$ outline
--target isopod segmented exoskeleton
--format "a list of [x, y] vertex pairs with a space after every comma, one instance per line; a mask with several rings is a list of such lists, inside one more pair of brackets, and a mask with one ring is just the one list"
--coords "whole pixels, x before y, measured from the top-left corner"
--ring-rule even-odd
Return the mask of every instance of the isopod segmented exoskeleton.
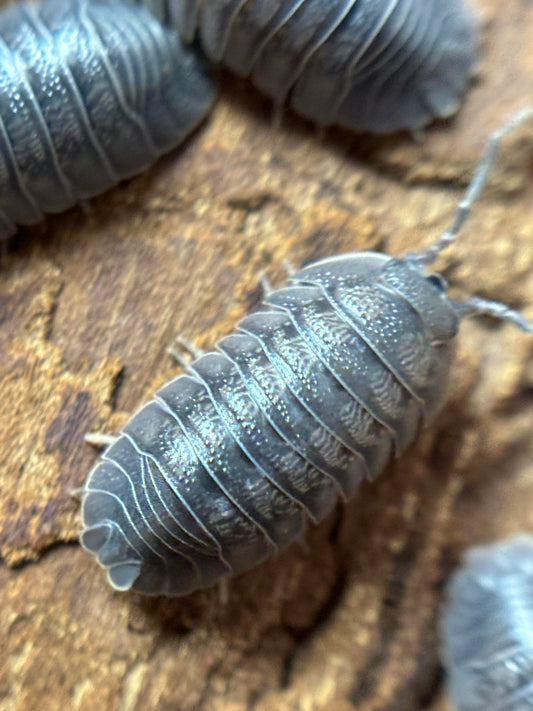
[[15, 232], [17, 225], [30, 225], [41, 221], [45, 213], [59, 212], [92, 197], [149, 166], [164, 152], [179, 144], [202, 119], [214, 99], [214, 86], [199, 57], [183, 45], [177, 32], [162, 25], [144, 8], [114, 0], [43, 0], [39, 3], [23, 2], [9, 6], [0, 12], [0, 239]]
[[467, 553], [463, 565], [454, 575], [449, 585], [441, 622], [443, 645], [443, 656], [452, 697], [458, 711], [526, 711], [533, 708], [533, 536], [522, 534], [509, 540], [472, 548]]
[[294, 110], [322, 126], [337, 124], [351, 129], [381, 132], [421, 128], [433, 119], [448, 116], [456, 111], [472, 70], [476, 52], [476, 34], [474, 18], [464, 0], [305, 0], [136, 0], [148, 6], [162, 19], [177, 24], [186, 42], [198, 34], [201, 46], [211, 61], [223, 63], [241, 76], [249, 76], [257, 87], [280, 105], [288, 102]]
[[363, 479], [373, 477], [383, 469], [391, 453], [400, 454], [415, 437], [421, 421], [432, 421], [442, 402], [460, 318], [472, 313], [488, 313], [532, 331], [531, 323], [504, 305], [476, 298], [458, 301], [449, 298], [445, 281], [437, 274], [427, 274], [424, 267], [455, 238], [486, 180], [501, 136], [530, 114], [526, 110], [494, 136], [449, 230], [427, 251], [398, 259], [370, 251], [327, 258], [300, 270], [290, 278], [290, 286], [269, 293], [263, 309], [241, 320], [236, 333], [220, 340], [217, 352], [208, 353], [191, 362], [188, 373], [172, 380], [133, 416], [90, 474], [83, 489], [81, 542], [107, 570], [110, 583], [117, 589], [133, 588], [147, 594], [181, 595], [252, 567], [301, 536], [306, 520], [321, 521], [340, 497], [349, 498]]

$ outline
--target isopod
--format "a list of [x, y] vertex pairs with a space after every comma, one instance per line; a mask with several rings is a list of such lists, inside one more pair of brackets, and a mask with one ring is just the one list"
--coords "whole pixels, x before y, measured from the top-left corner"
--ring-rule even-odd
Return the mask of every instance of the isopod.
[[472, 297], [460, 302], [448, 297], [446, 281], [438, 274], [428, 274], [424, 269], [455, 238], [486, 181], [501, 137], [532, 113], [526, 109], [494, 135], [450, 227], [430, 249], [398, 259], [376, 252], [356, 252], [319, 260], [291, 276], [289, 286], [270, 292], [262, 309], [238, 322], [238, 332], [221, 339], [216, 350], [191, 361], [188, 372], [169, 382], [133, 416], [90, 473], [82, 492], [82, 544], [107, 570], [108, 581], [118, 590], [133, 588], [145, 594], [182, 595], [248, 569], [287, 546], [302, 535], [307, 520], [322, 521], [340, 498], [351, 498], [362, 479], [376, 477], [394, 452], [397, 456], [412, 442], [422, 421], [431, 422], [443, 402], [456, 333], [462, 317], [483, 312], [531, 331], [532, 324], [503, 304]]
[[177, 31], [162, 25], [144, 8], [114, 0], [43, 0], [39, 3], [23, 2], [9, 6], [0, 12], [0, 239], [15, 233], [18, 225], [32, 225], [41, 221], [46, 213], [57, 213], [87, 200], [148, 167], [163, 153], [180, 143], [202, 119], [213, 102], [215, 87], [201, 59], [191, 50], [184, 47]]
[[280, 106], [287, 103], [297, 112], [321, 126], [339, 125], [350, 129], [380, 133], [420, 129], [435, 118], [450, 116], [457, 110], [471, 74], [477, 51], [477, 35], [474, 15], [463, 0], [293, 0], [138, 0], [148, 6], [163, 20], [174, 23], [188, 43], [198, 34], [201, 47], [212, 62], [224, 64], [240, 76], [250, 77], [255, 86]]
[[442, 619], [443, 654], [452, 697], [458, 711], [525, 711], [533, 708], [533, 536], [521, 534], [512, 539], [470, 549], [462, 566], [454, 575], [448, 587]]

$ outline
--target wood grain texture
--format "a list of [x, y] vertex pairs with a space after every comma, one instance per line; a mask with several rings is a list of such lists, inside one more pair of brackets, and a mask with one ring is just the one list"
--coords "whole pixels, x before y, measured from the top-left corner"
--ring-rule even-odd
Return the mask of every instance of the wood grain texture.
[[[106, 710], [115, 711], [294, 711], [411, 711], [448, 708], [442, 694], [435, 623], [444, 581], [465, 546], [533, 526], [533, 339], [509, 327], [471, 320], [462, 327], [449, 402], [436, 424], [374, 483], [307, 536], [308, 550], [297, 546], [234, 582], [228, 605], [220, 604], [216, 588], [173, 602], [113, 594], [96, 564], [77, 547], [78, 510], [69, 490], [81, 486], [97, 454], [81, 440], [87, 430], [115, 431], [131, 412], [177, 370], [165, 352], [177, 332], [208, 348], [260, 300], [259, 273], [264, 268], [275, 283], [282, 282], [284, 258], [296, 264], [341, 251], [378, 248], [399, 255], [430, 243], [445, 226], [488, 134], [530, 97], [533, 84], [533, 7], [520, 0], [477, 0], [483, 20], [483, 56], [475, 85], [458, 119], [431, 128], [421, 144], [401, 135], [383, 140], [333, 131], [321, 141], [312, 128], [289, 114], [281, 130], [271, 126], [269, 103], [244, 84], [225, 76], [223, 95], [209, 120], [182, 149], [166, 157], [152, 171], [94, 201], [90, 215], [74, 209], [18, 236], [0, 274], [0, 639], [0, 711]], [[533, 125], [529, 125], [507, 140], [499, 166], [462, 239], [438, 263], [459, 290], [505, 300], [533, 315]]]

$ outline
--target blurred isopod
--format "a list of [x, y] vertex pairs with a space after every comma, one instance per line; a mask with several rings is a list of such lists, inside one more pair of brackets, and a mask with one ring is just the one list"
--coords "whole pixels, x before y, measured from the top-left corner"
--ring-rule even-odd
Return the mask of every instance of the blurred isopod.
[[32, 225], [42, 220], [45, 213], [56, 213], [87, 200], [148, 167], [163, 153], [180, 143], [204, 117], [214, 98], [214, 86], [199, 57], [183, 45], [176, 31], [161, 25], [146, 9], [127, 2], [112, 0], [43, 0], [39, 3], [23, 2], [9, 6], [0, 12], [0, 239], [16, 232], [17, 225]]
[[302, 0], [136, 0], [144, 3], [160, 18], [177, 26], [188, 43], [197, 35], [207, 56], [216, 63], [222, 63], [241, 76], [250, 77], [253, 83], [279, 106], [287, 103], [296, 111], [321, 126], [338, 125], [359, 131], [366, 130], [378, 133], [421, 128], [434, 119], [449, 116], [458, 109], [475, 61], [477, 40], [474, 16], [464, 0]]
[[110, 583], [119, 590], [132, 588], [147, 594], [181, 595], [255, 566], [302, 535], [307, 520], [322, 521], [340, 498], [349, 499], [362, 481], [379, 475], [392, 453], [399, 455], [415, 437], [421, 423], [432, 421], [443, 401], [458, 325], [467, 314], [487, 313], [531, 332], [532, 325], [505, 305], [473, 297], [460, 301], [450, 298], [443, 278], [424, 269], [456, 236], [487, 179], [501, 137], [532, 113], [526, 110], [494, 135], [449, 229], [427, 251], [398, 258], [372, 252], [359, 252], [323, 259], [290, 276], [290, 284], [267, 295], [262, 309], [238, 322], [238, 332], [222, 339], [214, 351], [192, 361], [188, 373], [172, 380], [134, 415], [88, 476], [82, 492], [82, 544], [106, 568]]
[[466, 554], [464, 563], [454, 575], [449, 585], [441, 622], [444, 660], [452, 698], [459, 711], [526, 711], [533, 708], [533, 536], [522, 534], [509, 540], [472, 548]]

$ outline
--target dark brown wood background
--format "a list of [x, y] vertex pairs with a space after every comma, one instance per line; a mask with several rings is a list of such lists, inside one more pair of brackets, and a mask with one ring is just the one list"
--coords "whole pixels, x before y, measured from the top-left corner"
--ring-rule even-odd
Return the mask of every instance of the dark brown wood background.
[[[363, 486], [358, 496], [308, 535], [308, 551], [298, 546], [234, 582], [228, 605], [221, 605], [214, 589], [178, 601], [150, 600], [112, 593], [97, 565], [77, 545], [78, 507], [68, 491], [82, 485], [97, 454], [82, 441], [88, 430], [112, 432], [162, 383], [178, 371], [165, 352], [177, 332], [208, 348], [260, 300], [258, 277], [263, 268], [276, 284], [283, 280], [283, 259], [297, 264], [337, 252], [376, 248], [397, 255], [429, 245], [447, 224], [488, 134], [515, 110], [533, 99], [533, 5], [522, 0], [477, 0], [483, 25], [482, 56], [475, 85], [457, 119], [431, 127], [421, 144], [406, 136], [376, 138], [332, 131], [322, 140], [311, 126], [289, 114], [281, 130], [271, 126], [271, 105], [245, 84], [224, 76], [222, 96], [209, 120], [184, 147], [163, 159], [153, 170], [94, 201], [90, 215], [77, 210], [49, 219], [42, 227], [20, 233], [0, 274], [0, 711], [66, 710], [159, 711], [411, 711], [446, 708], [438, 662], [437, 617], [443, 584], [465, 546], [533, 526], [533, 339], [512, 328], [479, 320], [463, 324], [448, 404], [436, 424], [374, 484]], [[533, 127], [532, 123], [507, 140], [499, 166], [463, 237], [438, 263], [459, 290], [507, 300], [533, 317]]]

